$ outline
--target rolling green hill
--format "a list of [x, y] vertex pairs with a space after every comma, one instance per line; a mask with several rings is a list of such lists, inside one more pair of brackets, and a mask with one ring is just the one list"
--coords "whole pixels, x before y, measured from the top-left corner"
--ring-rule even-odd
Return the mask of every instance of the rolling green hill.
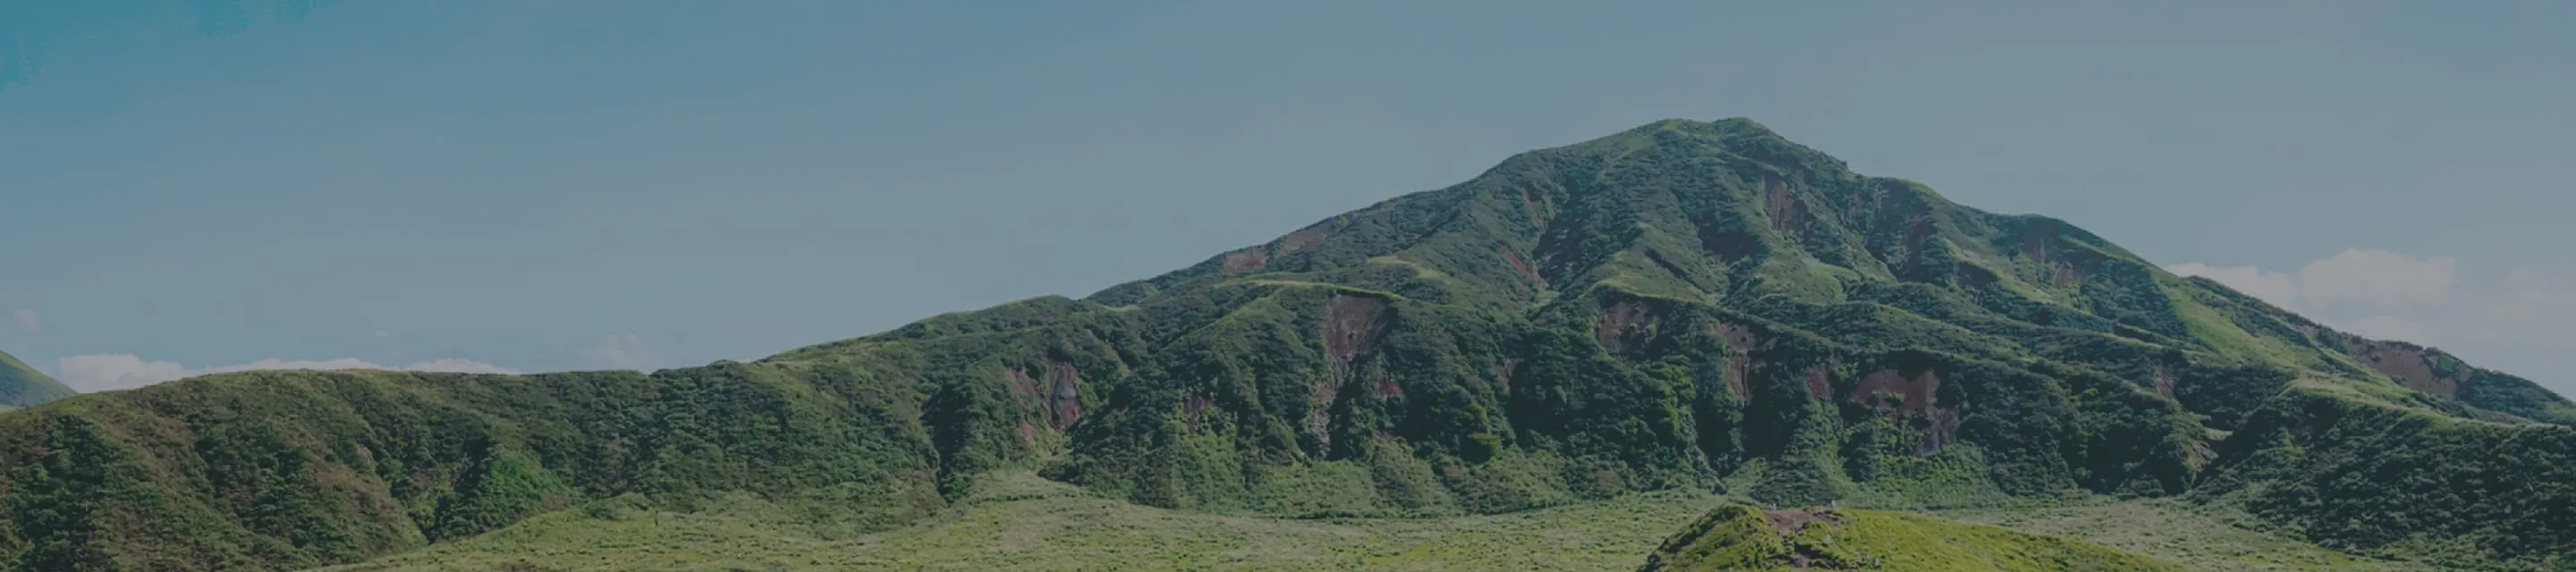
[[0, 352], [0, 411], [41, 404], [73, 395], [74, 391], [5, 352]]
[[2059, 498], [2165, 498], [2250, 515], [2254, 526], [2349, 552], [2498, 570], [2554, 566], [2576, 543], [2576, 405], [2521, 378], [2473, 367], [2439, 350], [2341, 333], [2205, 280], [2180, 278], [2062, 220], [1975, 211], [1910, 181], [1865, 176], [1747, 120], [1659, 122], [1581, 144], [1520, 154], [1457, 186], [1394, 198], [1170, 273], [1079, 298], [1045, 297], [926, 319], [891, 331], [739, 362], [642, 374], [593, 372], [508, 376], [363, 372], [248, 372], [66, 399], [0, 418], [0, 569], [50, 570], [293, 567], [354, 562], [493, 531], [530, 517], [609, 498], [672, 511], [747, 494], [844, 535], [894, 530], [963, 499], [981, 474], [1018, 466], [1112, 499], [1201, 513], [1309, 518], [1454, 517], [1576, 505], [1643, 491], [1707, 490], [1766, 504], [1957, 510]]

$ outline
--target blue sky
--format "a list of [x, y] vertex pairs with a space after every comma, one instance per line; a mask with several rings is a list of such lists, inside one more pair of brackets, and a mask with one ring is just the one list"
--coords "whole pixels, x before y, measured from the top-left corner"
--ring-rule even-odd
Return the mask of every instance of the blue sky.
[[228, 368], [361, 364], [442, 369], [646, 368], [745, 358], [886, 329], [920, 317], [1042, 294], [1074, 295], [1167, 270], [1395, 195], [1457, 183], [1516, 151], [1566, 144], [1662, 118], [1751, 117], [1872, 174], [1922, 180], [1967, 205], [2064, 217], [2175, 269], [2213, 276], [2351, 330], [2429, 343], [2576, 392], [2576, 342], [2560, 333], [2576, 314], [2572, 157], [2576, 157], [2576, 4], [2560, 2], [1841, 2], [1835, 3], [1567, 2], [880, 2], [0, 0], [0, 268], [0, 347], [91, 391]]

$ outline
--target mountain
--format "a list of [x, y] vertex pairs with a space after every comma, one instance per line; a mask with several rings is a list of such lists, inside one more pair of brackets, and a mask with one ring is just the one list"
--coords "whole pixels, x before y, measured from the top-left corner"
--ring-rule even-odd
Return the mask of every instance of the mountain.
[[0, 412], [12, 408], [37, 405], [70, 396], [77, 392], [4, 352], [0, 352]]
[[1718, 509], [1670, 538], [1649, 559], [1640, 572], [1757, 572], [1803, 570], [1899, 570], [1929, 572], [2003, 572], [2037, 570], [2076, 572], [2184, 571], [2181, 566], [2072, 540], [1896, 513], [1855, 510], [1766, 510], [1737, 506]]
[[31, 570], [276, 568], [350, 562], [497, 529], [535, 514], [601, 501], [690, 507], [722, 494], [752, 493], [839, 531], [879, 531], [934, 512], [994, 469], [1036, 467], [1045, 477], [1154, 507], [1304, 517], [1501, 513], [1670, 488], [1710, 488], [1766, 503], [1894, 508], [1991, 506], [2060, 495], [2170, 496], [2249, 515], [2260, 525], [2344, 551], [2478, 568], [2531, 569], [2576, 557], [2576, 404], [2512, 375], [2476, 368], [2438, 349], [2344, 334], [2204, 279], [2179, 277], [2063, 220], [1971, 210], [1913, 182], [1865, 176], [1748, 120], [1658, 122], [1585, 143], [1521, 154], [1457, 186], [1394, 198], [1180, 270], [1079, 298], [1047, 297], [934, 317], [883, 333], [789, 351], [766, 359], [652, 372], [583, 372], [518, 376], [372, 372], [240, 372], [65, 399], [0, 419], [0, 567]]

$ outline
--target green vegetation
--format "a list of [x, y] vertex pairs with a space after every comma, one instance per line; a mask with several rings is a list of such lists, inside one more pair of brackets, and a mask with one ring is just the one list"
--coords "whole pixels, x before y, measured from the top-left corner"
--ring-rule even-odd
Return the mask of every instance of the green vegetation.
[[1799, 510], [1767, 511], [1745, 506], [1720, 507], [1666, 541], [1650, 558], [1643, 571], [1701, 572], [1819, 570], [1897, 570], [1931, 572], [2022, 571], [2026, 570], [2128, 572], [2187, 570], [2178, 565], [2068, 539], [1952, 522], [1908, 514], [1853, 510]]
[[[798, 349], [758, 361], [669, 370], [493, 376], [359, 372], [234, 373], [57, 401], [0, 417], [0, 570], [277, 568], [352, 563], [441, 544], [422, 554], [551, 553], [507, 538], [558, 538], [612, 560], [558, 560], [580, 566], [667, 566], [612, 554], [623, 538], [736, 538], [774, 513], [806, 515], [776, 527], [825, 528], [778, 550], [833, 562], [930, 557], [859, 551], [841, 540], [973, 515], [981, 476], [1030, 469], [1108, 512], [1112, 500], [1190, 512], [1136, 513], [1311, 531], [1314, 538], [1359, 538], [1329, 519], [1456, 524], [1576, 510], [1645, 493], [1710, 490], [1756, 503], [1949, 511], [2022, 506], [2034, 499], [2173, 499], [2340, 551], [2485, 569], [2547, 569], [2576, 552], [2576, 405], [2514, 376], [2478, 369], [2437, 350], [2339, 333], [2206, 280], [2180, 278], [2062, 220], [1977, 212], [1908, 181], [1864, 176], [1747, 120], [1660, 122], [1574, 146], [1523, 153], [1456, 187], [1398, 197], [1178, 271], [1078, 298], [1048, 297], [934, 317], [880, 334]], [[1132, 541], [1181, 555], [1271, 550], [1221, 538], [1187, 546]], [[695, 509], [715, 503], [761, 507], [759, 515]], [[648, 529], [623, 515], [685, 515]], [[1090, 546], [1104, 557], [1144, 559], [1136, 549]]]
[[2376, 560], [2358, 557], [2247, 528], [2263, 526], [2249, 516], [2220, 507], [2193, 504], [2179, 499], [2069, 499], [1986, 508], [1936, 511], [1933, 515], [1948, 519], [2066, 537], [2180, 563], [2195, 569], [2212, 571], [2431, 572], [2444, 569], [2419, 563]]
[[1634, 568], [1658, 539], [1725, 501], [1712, 495], [1675, 491], [1634, 494], [1606, 501], [1509, 514], [1416, 519], [1284, 519], [1150, 508], [1042, 479], [1026, 471], [1003, 470], [980, 480], [954, 507], [911, 527], [871, 534], [841, 535], [818, 533], [801, 518], [786, 516], [756, 501], [720, 503], [698, 512], [581, 509], [545, 515], [493, 534], [333, 570], [364, 571], [492, 570], [519, 563], [532, 570], [767, 570], [771, 569], [914, 570], [1150, 570], [1217, 568], [1263, 570], [1600, 570]]
[[73, 395], [74, 391], [5, 352], [0, 352], [0, 411], [41, 404]]

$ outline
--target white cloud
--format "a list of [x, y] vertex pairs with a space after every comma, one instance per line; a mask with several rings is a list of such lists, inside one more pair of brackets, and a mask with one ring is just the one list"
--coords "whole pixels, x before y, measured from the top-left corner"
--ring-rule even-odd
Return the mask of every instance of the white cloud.
[[2567, 324], [2576, 323], [2576, 296], [2564, 295], [2576, 287], [2576, 275], [2519, 265], [2494, 274], [2466, 273], [2454, 258], [2362, 249], [2349, 249], [2285, 273], [2251, 266], [2214, 266], [2200, 263], [2168, 264], [2165, 269], [2176, 274], [2205, 277], [2336, 328], [2371, 338], [2401, 340], [2435, 346], [2458, 354], [2475, 365], [2528, 377], [2564, 394], [2576, 394], [2576, 339], [2562, 335]]
[[317, 361], [266, 359], [246, 363], [198, 368], [189, 368], [175, 362], [147, 360], [132, 354], [91, 354], [65, 357], [58, 359], [55, 377], [75, 390], [89, 392], [136, 388], [167, 381], [208, 374], [260, 370], [319, 370], [364, 369], [430, 372], [514, 374], [518, 371], [485, 363], [458, 359], [444, 359], [414, 363], [399, 367], [388, 367], [352, 358]]
[[2442, 304], [2456, 295], [2459, 280], [2456, 260], [2448, 257], [2424, 257], [2373, 249], [2348, 249], [2329, 258], [2312, 262], [2290, 273], [2268, 271], [2252, 266], [2213, 266], [2196, 262], [2168, 265], [2164, 269], [2179, 275], [2205, 277], [2280, 306], [2293, 309], [2320, 309], [2348, 305], [2385, 307]]
[[2165, 269], [2177, 275], [2205, 277], [2219, 282], [2244, 293], [2277, 305], [2287, 307], [2293, 305], [2299, 297], [2299, 286], [2296, 278], [2284, 273], [2264, 271], [2253, 266], [2218, 267], [2195, 263], [2166, 265]]
[[589, 357], [592, 367], [600, 369], [621, 370], [654, 371], [664, 366], [665, 362], [648, 347], [635, 334], [611, 335], [593, 347]]
[[41, 321], [37, 313], [28, 309], [17, 309], [12, 312], [16, 322], [24, 330], [31, 333], [41, 332]]

